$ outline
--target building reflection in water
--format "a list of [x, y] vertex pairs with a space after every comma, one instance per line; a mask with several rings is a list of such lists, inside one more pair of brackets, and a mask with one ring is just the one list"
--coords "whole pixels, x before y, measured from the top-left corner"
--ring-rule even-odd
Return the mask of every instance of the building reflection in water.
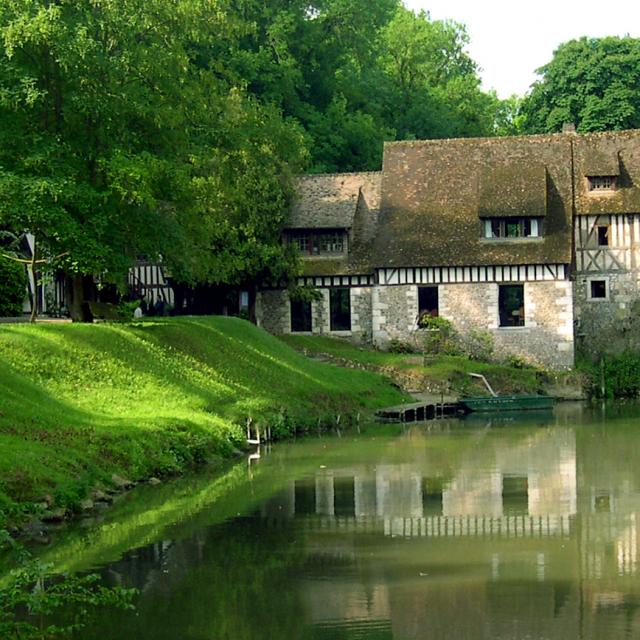
[[[578, 426], [556, 414], [555, 423], [530, 428], [472, 429], [439, 437], [417, 430], [353, 456], [341, 442], [339, 459], [358, 459], [355, 464], [331, 464], [329, 456], [312, 474], [281, 481], [288, 468], [288, 457], [264, 456], [254, 466], [253, 488], [271, 482], [280, 489], [241, 516], [209, 528], [203, 526], [189, 537], [135, 551], [109, 568], [115, 581], [128, 574], [143, 592], [137, 637], [171, 638], [188, 626], [193, 638], [374, 639], [555, 639], [607, 640], [640, 637], [640, 582], [638, 578], [638, 520], [640, 512], [640, 429], [602, 428], [594, 421]], [[157, 609], [162, 598], [180, 603], [181, 614]]]
[[[274, 526], [293, 526], [304, 535], [309, 564], [301, 583], [309, 619], [315, 627], [327, 630], [343, 626], [354, 631], [349, 637], [367, 636], [398, 638], [495, 637], [594, 638], [618, 625], [619, 637], [640, 637], [640, 618], [636, 607], [640, 592], [635, 580], [638, 553], [637, 522], [640, 504], [636, 474], [600, 452], [598, 443], [583, 437], [577, 444], [575, 429], [560, 427], [531, 432], [520, 442], [493, 440], [491, 450], [474, 451], [451, 466], [444, 466], [418, 446], [413, 461], [317, 470], [315, 475], [293, 481], [277, 497], [263, 504], [260, 514]], [[347, 563], [354, 568], [337, 576], [334, 566]], [[601, 469], [604, 459], [609, 468]]]

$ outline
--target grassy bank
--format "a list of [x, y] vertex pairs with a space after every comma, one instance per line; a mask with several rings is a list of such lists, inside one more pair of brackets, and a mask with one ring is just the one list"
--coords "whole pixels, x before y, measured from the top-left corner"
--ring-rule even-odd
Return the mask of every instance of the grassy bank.
[[501, 363], [482, 362], [461, 356], [440, 355], [430, 358], [426, 364], [423, 355], [414, 353], [394, 353], [379, 351], [367, 346], [359, 346], [334, 338], [318, 336], [286, 335], [281, 339], [294, 348], [312, 357], [324, 358], [337, 363], [378, 372], [391, 376], [406, 389], [454, 395], [486, 394], [486, 390], [482, 383], [470, 377], [469, 372], [485, 375], [496, 391], [503, 394], [547, 392], [559, 397], [570, 397], [581, 395], [582, 376], [571, 372], [555, 374], [528, 366], [516, 367]]
[[402, 396], [381, 377], [367, 372], [350, 370], [311, 361], [263, 331], [240, 319], [219, 318], [171, 319], [126, 324], [74, 325], [5, 325], [0, 327], [0, 513], [14, 514], [18, 506], [48, 492], [59, 506], [74, 506], [95, 486], [107, 483], [114, 472], [134, 479], [177, 472], [214, 456], [229, 456], [244, 440], [244, 424], [249, 417], [281, 436], [332, 421], [338, 413], [345, 415], [400, 401]]

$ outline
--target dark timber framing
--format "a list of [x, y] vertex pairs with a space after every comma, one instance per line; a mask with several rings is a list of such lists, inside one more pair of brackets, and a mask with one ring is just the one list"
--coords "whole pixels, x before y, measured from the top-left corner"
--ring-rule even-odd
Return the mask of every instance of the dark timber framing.
[[393, 269], [378, 269], [376, 275], [377, 283], [385, 285], [470, 283], [485, 282], [517, 282], [566, 280], [568, 276], [568, 269], [566, 264], [544, 264], [546, 265], [486, 266], [452, 267], [403, 268]]

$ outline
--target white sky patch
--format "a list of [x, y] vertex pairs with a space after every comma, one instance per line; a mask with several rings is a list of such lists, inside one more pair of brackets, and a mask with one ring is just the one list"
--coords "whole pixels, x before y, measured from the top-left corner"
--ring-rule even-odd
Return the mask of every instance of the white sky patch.
[[469, 54], [481, 68], [482, 85], [484, 90], [495, 89], [502, 99], [514, 94], [523, 96], [537, 78], [535, 70], [550, 61], [558, 44], [584, 36], [593, 37], [630, 35], [640, 37], [640, 1], [612, 3], [595, 0], [538, 0], [534, 2], [495, 0], [403, 0], [406, 6], [415, 11], [423, 9], [429, 12], [432, 19], [450, 19], [465, 24], [471, 41], [468, 47]]

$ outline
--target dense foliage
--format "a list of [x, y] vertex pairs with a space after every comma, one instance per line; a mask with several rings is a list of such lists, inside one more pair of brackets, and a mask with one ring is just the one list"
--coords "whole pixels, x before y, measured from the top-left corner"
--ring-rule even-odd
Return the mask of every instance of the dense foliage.
[[19, 316], [22, 312], [23, 302], [26, 296], [27, 286], [26, 275], [24, 265], [4, 257], [0, 255], [0, 316]]
[[431, 20], [427, 13], [416, 14], [408, 10], [397, 0], [293, 0], [278, 0], [266, 3], [258, 0], [242, 0], [228, 3], [238, 21], [247, 27], [246, 34], [228, 59], [226, 68], [244, 83], [255, 96], [274, 104], [304, 127], [311, 156], [311, 171], [322, 172], [379, 169], [383, 141], [391, 139], [418, 139], [492, 134], [495, 111], [499, 104], [495, 96], [481, 92], [477, 67], [464, 50], [468, 39], [464, 26], [453, 22]]
[[[232, 22], [223, 6], [208, 0], [153, 0], [143, 3], [84, 0], [45, 2], [15, 0], [0, 4], [0, 221], [19, 231], [32, 232], [42, 255], [63, 256], [59, 264], [71, 273], [98, 274], [105, 281], [121, 281], [133, 259], [142, 254], [156, 260], [161, 254], [180, 279], [222, 282], [243, 280], [292, 261], [280, 246], [278, 234], [290, 191], [288, 175], [299, 168], [304, 154], [301, 130], [215, 72], [221, 62], [207, 53], [219, 42], [237, 39], [243, 30]], [[214, 250], [224, 248], [223, 260]]]
[[637, 398], [640, 394], [640, 353], [636, 350], [627, 350], [615, 355], [603, 355], [598, 361], [583, 359], [577, 363], [578, 369], [582, 371], [589, 377], [589, 395], [593, 397], [612, 399], [613, 398]]
[[527, 133], [549, 133], [561, 131], [564, 122], [573, 122], [579, 132], [630, 129], [640, 127], [640, 40], [629, 37], [583, 38], [560, 45], [549, 63], [540, 69], [541, 79], [535, 83], [529, 95], [525, 98], [521, 108], [522, 126]]

